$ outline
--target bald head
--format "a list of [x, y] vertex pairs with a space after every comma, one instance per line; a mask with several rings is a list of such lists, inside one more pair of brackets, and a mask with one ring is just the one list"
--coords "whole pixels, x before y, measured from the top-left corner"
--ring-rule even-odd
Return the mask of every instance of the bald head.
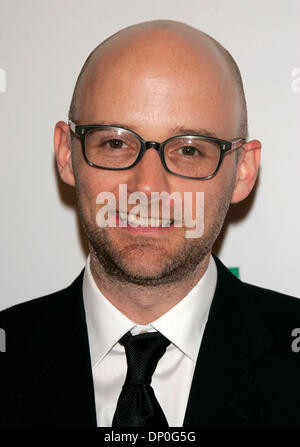
[[129, 80], [136, 76], [147, 76], [167, 78], [171, 73], [180, 78], [181, 72], [185, 79], [190, 72], [191, 82], [198, 81], [202, 89], [210, 90], [211, 101], [215, 100], [215, 91], [225, 97], [224, 106], [234, 101], [238, 103], [238, 110], [236, 114], [236, 133], [235, 138], [246, 138], [248, 133], [247, 116], [247, 109], [242, 80], [238, 66], [228, 51], [214, 39], [205, 33], [183, 23], [172, 21], [158, 20], [134, 25], [124, 29], [111, 36], [96, 47], [88, 57], [77, 79], [69, 111], [69, 119], [75, 122], [87, 123], [82, 111], [90, 104], [90, 100], [98, 91], [97, 86], [111, 76], [118, 80], [122, 79], [126, 90], [126, 74]]

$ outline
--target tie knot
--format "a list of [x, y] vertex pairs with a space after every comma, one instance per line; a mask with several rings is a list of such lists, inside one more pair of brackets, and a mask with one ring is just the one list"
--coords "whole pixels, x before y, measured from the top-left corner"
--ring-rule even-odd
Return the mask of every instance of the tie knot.
[[145, 333], [134, 336], [133, 337], [129, 331], [121, 338], [120, 343], [124, 345], [128, 364], [127, 373], [125, 383], [151, 383], [152, 375], [156, 367], [159, 360], [165, 352], [167, 347], [171, 342], [158, 332]]

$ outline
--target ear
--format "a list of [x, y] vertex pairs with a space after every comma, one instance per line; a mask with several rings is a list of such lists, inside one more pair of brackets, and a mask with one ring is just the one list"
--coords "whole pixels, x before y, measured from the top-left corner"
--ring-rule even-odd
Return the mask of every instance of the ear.
[[237, 203], [245, 199], [250, 193], [255, 183], [257, 177], [260, 161], [261, 147], [261, 143], [257, 140], [251, 140], [243, 145], [243, 149], [239, 156], [236, 178], [235, 186], [232, 197], [231, 203]]
[[61, 179], [66, 183], [72, 186], [75, 186], [75, 180], [72, 166], [71, 147], [71, 138], [69, 126], [63, 121], [60, 121], [56, 123], [54, 134], [54, 144], [56, 155], [56, 159], [59, 172]]

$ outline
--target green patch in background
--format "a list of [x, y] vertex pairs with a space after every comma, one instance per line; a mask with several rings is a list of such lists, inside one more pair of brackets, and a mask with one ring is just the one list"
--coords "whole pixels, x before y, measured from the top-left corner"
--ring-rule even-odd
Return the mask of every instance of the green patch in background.
[[229, 270], [238, 278], [240, 278], [240, 274], [239, 267], [229, 267]]

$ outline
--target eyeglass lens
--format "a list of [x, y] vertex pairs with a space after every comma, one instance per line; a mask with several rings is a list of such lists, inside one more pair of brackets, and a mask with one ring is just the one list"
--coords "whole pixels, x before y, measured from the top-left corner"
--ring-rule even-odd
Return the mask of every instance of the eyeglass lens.
[[[130, 167], [137, 160], [141, 147], [141, 143], [138, 137], [134, 134], [126, 130], [118, 128], [109, 128], [105, 129], [92, 129], [88, 131], [85, 137], [85, 153], [88, 160], [96, 166], [116, 169]], [[220, 148], [215, 142], [198, 137], [185, 136], [183, 137], [174, 137], [167, 142], [164, 147], [164, 156], [166, 164], [169, 170], [177, 174], [192, 177], [205, 177], [211, 175], [216, 169], [218, 165], [220, 157]]]

